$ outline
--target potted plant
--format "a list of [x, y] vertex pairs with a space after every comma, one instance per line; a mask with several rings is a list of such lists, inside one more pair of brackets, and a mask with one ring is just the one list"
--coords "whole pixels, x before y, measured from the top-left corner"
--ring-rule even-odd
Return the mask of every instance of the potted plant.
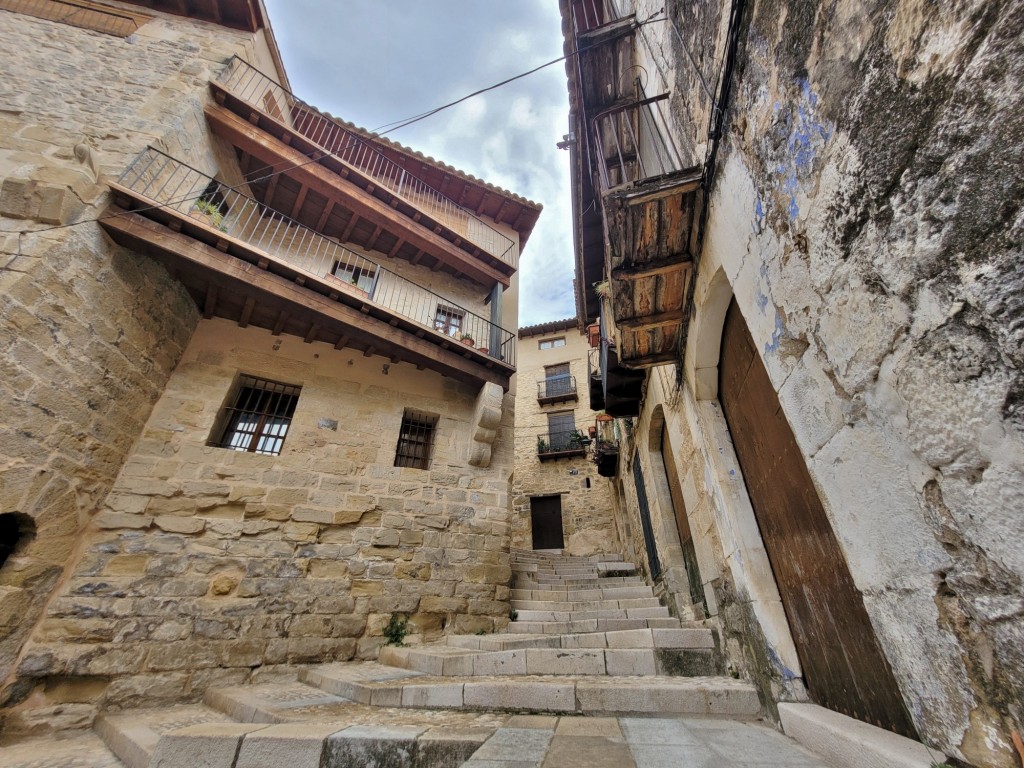
[[537, 453], [543, 453], [547, 451], [547, 442], [542, 436], [538, 436], [537, 441]]
[[591, 442], [591, 438], [587, 436], [579, 429], [574, 429], [570, 434], [568, 442], [570, 447], [586, 448]]
[[472, 337], [467, 334], [462, 334], [459, 339], [462, 343], [468, 346], [475, 346], [475, 341]]
[[586, 328], [589, 346], [592, 348], [596, 348], [600, 346], [601, 333], [600, 332], [600, 323], [596, 322], [586, 326]]
[[598, 296], [603, 298], [609, 296], [611, 293], [611, 287], [609, 281], [603, 280], [604, 281], [595, 282], [593, 285], [595, 292]]

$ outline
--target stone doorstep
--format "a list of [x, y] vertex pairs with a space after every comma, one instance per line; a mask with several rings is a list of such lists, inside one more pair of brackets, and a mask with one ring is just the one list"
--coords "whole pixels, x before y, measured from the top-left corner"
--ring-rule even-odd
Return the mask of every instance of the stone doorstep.
[[655, 607], [626, 609], [612, 608], [578, 611], [548, 611], [526, 610], [519, 611], [517, 620], [528, 621], [585, 621], [595, 619], [617, 619], [666, 618], [670, 617], [668, 609], [660, 605]]
[[683, 678], [650, 675], [627, 677], [542, 676], [453, 677], [449, 678], [424, 677], [371, 681], [349, 672], [344, 663], [311, 667], [302, 673], [303, 680], [328, 692], [364, 703], [395, 707], [439, 707], [464, 710], [546, 712], [574, 712], [586, 715], [620, 713], [713, 715], [753, 717], [761, 712], [756, 689], [750, 684], [724, 677]]
[[813, 704], [795, 703], [779, 703], [778, 708], [783, 729], [786, 734], [836, 768], [929, 768], [945, 759], [941, 753], [931, 751], [921, 743]]

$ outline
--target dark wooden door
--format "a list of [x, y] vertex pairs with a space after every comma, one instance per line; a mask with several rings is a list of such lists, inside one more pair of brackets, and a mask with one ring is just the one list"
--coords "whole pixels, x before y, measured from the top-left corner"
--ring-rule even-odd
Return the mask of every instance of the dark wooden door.
[[687, 573], [691, 603], [698, 613], [698, 618], [705, 618], [708, 614], [708, 608], [701, 578], [693, 539], [680, 481], [673, 456], [667, 423], [663, 423], [660, 438], [660, 451], [670, 494], [671, 502], [680, 540], [685, 568]]
[[533, 549], [563, 549], [564, 543], [561, 507], [561, 497], [557, 496], [531, 497], [531, 516]]
[[660, 576], [661, 570], [660, 562], [657, 551], [644, 479], [640, 461], [639, 454], [635, 454], [633, 461], [633, 471], [634, 483], [637, 495], [638, 509], [649, 567], [650, 579], [655, 580]]
[[874, 636], [861, 593], [857, 590], [788, 423], [743, 318], [734, 300], [726, 315], [720, 366], [720, 398], [749, 494], [793, 636], [811, 698], [815, 703], [907, 736], [917, 737], [890, 667]]

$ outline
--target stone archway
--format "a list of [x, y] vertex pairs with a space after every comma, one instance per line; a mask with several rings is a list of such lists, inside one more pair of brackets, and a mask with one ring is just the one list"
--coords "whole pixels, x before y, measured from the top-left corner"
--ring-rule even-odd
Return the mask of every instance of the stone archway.
[[689, 382], [697, 400], [715, 400], [718, 396], [718, 368], [720, 357], [722, 335], [726, 314], [733, 297], [733, 290], [724, 269], [720, 267], [712, 276], [699, 306], [694, 323], [692, 335], [692, 365], [687, 366]]

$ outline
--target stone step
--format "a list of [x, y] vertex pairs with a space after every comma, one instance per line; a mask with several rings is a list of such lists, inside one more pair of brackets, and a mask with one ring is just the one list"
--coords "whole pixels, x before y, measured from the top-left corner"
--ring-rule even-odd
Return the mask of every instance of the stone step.
[[656, 597], [616, 600], [592, 601], [575, 601], [511, 600], [511, 607], [517, 611], [530, 610], [555, 611], [570, 611], [616, 609], [631, 609], [660, 607], [661, 603]]
[[598, 573], [632, 571], [636, 570], [636, 564], [621, 561], [588, 563], [584, 564], [551, 564], [532, 562], [513, 561], [509, 564], [514, 572], [534, 572], [551, 574], [570, 573]]
[[622, 561], [624, 557], [618, 553], [612, 553], [584, 556], [575, 556], [532, 550], [521, 550], [511, 549], [510, 556], [512, 561], [533, 562], [562, 563], [587, 562], [593, 563]]
[[630, 619], [669, 618], [670, 614], [667, 607], [659, 605], [654, 607], [632, 608], [627, 609], [613, 608], [603, 608], [575, 611], [517, 610], [517, 621], [545, 622], [582, 621], [601, 619]]
[[541, 647], [496, 651], [464, 649], [447, 646], [432, 646], [419, 648], [386, 647], [380, 650], [379, 662], [394, 667], [421, 672], [438, 677], [466, 677], [524, 675], [616, 676], [657, 675], [706, 676], [721, 672], [714, 649], [656, 648], [578, 648], [574, 649]]
[[541, 584], [540, 589], [551, 588], [557, 589], [566, 588], [584, 588], [597, 589], [618, 586], [628, 586], [647, 585], [641, 577], [635, 576], [614, 576], [586, 579], [555, 578], [547, 577], [535, 578], [531, 575], [521, 575], [513, 580], [513, 588], [530, 588]]
[[518, 621], [510, 623], [507, 627], [508, 632], [518, 634], [569, 634], [652, 628], [680, 628], [679, 619], [669, 618], [614, 618], [556, 622]]
[[510, 599], [566, 601], [573, 602], [581, 601], [647, 598], [654, 596], [652, 588], [646, 585], [614, 586], [595, 588], [560, 588], [525, 589], [512, 588], [510, 592]]
[[[756, 689], [748, 683], [726, 677], [697, 677], [639, 676], [632, 677], [562, 676], [433, 677], [414, 674], [407, 678], [393, 677], [394, 669], [377, 664], [352, 662], [314, 666], [301, 673], [302, 680], [330, 693], [362, 703], [394, 707], [435, 707], [457, 710], [510, 711], [543, 713], [563, 712], [593, 715], [619, 713], [723, 715], [750, 717], [761, 712]], [[372, 679], [377, 670], [387, 671], [387, 677]]]
[[531, 648], [666, 648], [715, 649], [715, 634], [711, 629], [702, 628], [639, 629], [586, 633], [564, 634], [533, 634], [451, 635], [444, 640], [446, 645], [463, 649], [495, 651]]
[[129, 768], [148, 768], [160, 738], [166, 733], [191, 726], [225, 722], [224, 714], [200, 704], [158, 709], [128, 711], [115, 714], [101, 714], [95, 721], [94, 730], [110, 750]]

